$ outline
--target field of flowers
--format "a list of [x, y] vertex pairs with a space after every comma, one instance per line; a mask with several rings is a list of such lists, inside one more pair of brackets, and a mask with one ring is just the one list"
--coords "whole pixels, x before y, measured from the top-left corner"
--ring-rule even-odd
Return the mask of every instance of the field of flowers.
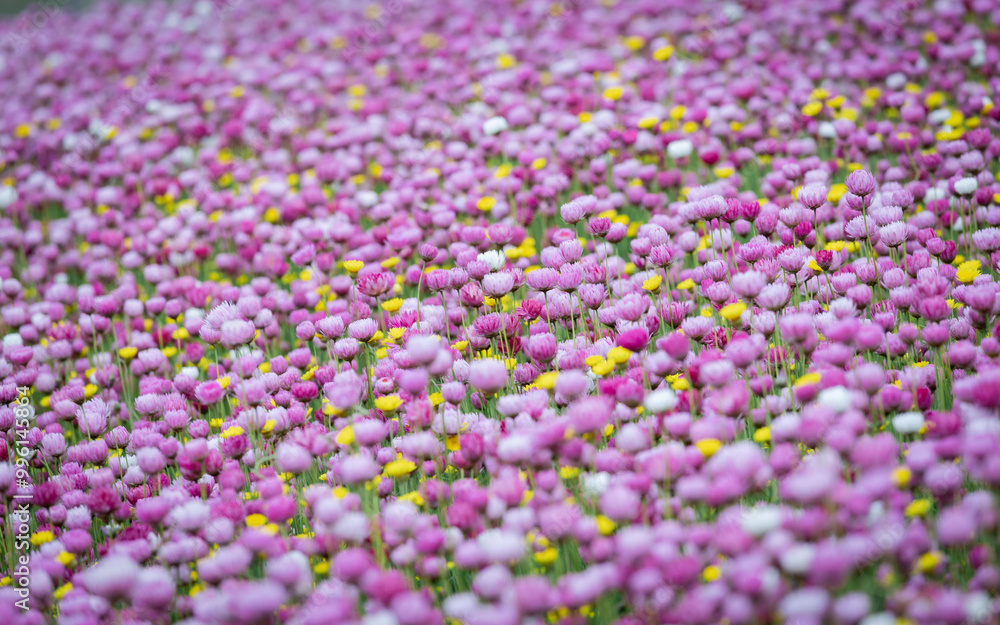
[[96, 5], [75, 16], [54, 1], [0, 25], [0, 624], [433, 625], [596, 624], [973, 625], [1000, 621], [1000, 298], [1000, 1], [962, 1], [416, 0], [186, 0]]

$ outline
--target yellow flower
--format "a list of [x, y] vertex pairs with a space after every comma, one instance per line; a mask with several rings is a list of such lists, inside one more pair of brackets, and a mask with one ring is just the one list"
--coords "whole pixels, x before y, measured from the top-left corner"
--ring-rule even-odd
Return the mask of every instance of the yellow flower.
[[769, 428], [765, 426], [758, 429], [753, 435], [753, 441], [760, 443], [769, 442], [771, 439]]
[[262, 434], [270, 434], [273, 430], [276, 425], [276, 420], [272, 419], [268, 419], [265, 423], [261, 430]]
[[654, 51], [653, 56], [654, 60], [662, 62], [668, 60], [673, 55], [674, 51], [674, 47], [670, 45], [665, 46], [661, 47]]
[[616, 523], [609, 518], [603, 515], [600, 515], [596, 518], [598, 529], [602, 535], [607, 536], [613, 533], [616, 528]]
[[813, 372], [804, 375], [797, 379], [794, 384], [795, 387], [801, 387], [806, 386], [813, 385], [819, 382], [822, 376], [819, 373]]
[[644, 281], [642, 286], [644, 290], [655, 293], [659, 291], [662, 282], [662, 278], [657, 273], [652, 276]]
[[343, 446], [348, 446], [354, 443], [355, 438], [352, 426], [348, 425], [339, 431], [335, 438], [336, 443]]
[[703, 579], [707, 582], [713, 582], [721, 576], [721, 569], [716, 565], [708, 565], [703, 571]]
[[940, 552], [932, 551], [920, 556], [914, 566], [915, 570], [925, 573], [931, 573], [944, 560], [944, 556]]
[[917, 499], [906, 506], [904, 512], [907, 517], [924, 517], [930, 510], [932, 505], [930, 499]]
[[693, 280], [689, 278], [685, 280], [678, 284], [677, 288], [680, 290], [689, 290], [694, 288], [695, 284]]
[[382, 303], [381, 306], [386, 312], [393, 313], [399, 310], [403, 303], [403, 300], [399, 298], [393, 298]]
[[976, 277], [980, 275], [980, 269], [981, 263], [977, 260], [971, 260], [962, 263], [958, 268], [956, 277], [961, 282], [965, 284], [971, 283]]
[[540, 157], [533, 160], [531, 164], [531, 168], [535, 170], [540, 170], [545, 168], [547, 164], [547, 159], [543, 157]]
[[464, 352], [467, 348], [469, 343], [468, 341], [457, 341], [450, 346], [460, 352]]
[[264, 515], [259, 513], [255, 513], [250, 515], [246, 517], [246, 523], [248, 527], [259, 527], [263, 526], [267, 524], [267, 520]]
[[129, 346], [130, 347], [124, 347], [119, 350], [119, 355], [123, 360], [129, 361], [136, 356], [138, 351], [137, 348]]
[[515, 57], [509, 54], [500, 54], [497, 59], [497, 67], [500, 69], [508, 69], [516, 65], [517, 62]]
[[226, 439], [244, 434], [243, 428], [239, 426], [231, 426], [220, 434], [220, 438]]
[[380, 263], [383, 268], [388, 269], [392, 269], [402, 260], [398, 257], [394, 256], [384, 260]]
[[425, 503], [425, 501], [421, 494], [417, 491], [412, 491], [398, 497], [398, 499], [404, 501], [408, 501], [421, 508]]
[[406, 331], [406, 328], [399, 327], [395, 328], [391, 328], [389, 331], [389, 334], [393, 339], [398, 341]]
[[433, 406], [437, 406], [444, 402], [443, 394], [439, 392], [429, 394], [428, 398], [431, 402]]
[[558, 372], [552, 371], [541, 374], [534, 382], [536, 387], [547, 390], [552, 390], [556, 382], [558, 376]]
[[675, 380], [671, 384], [672, 389], [676, 391], [686, 391], [690, 389], [690, 385], [687, 379], [683, 377], [679, 377]]
[[580, 475], [581, 469], [578, 467], [565, 466], [560, 468], [559, 473], [561, 479], [567, 480], [574, 479]]
[[730, 322], [733, 322], [739, 318], [747, 308], [746, 304], [742, 302], [735, 302], [737, 303], [730, 304], [722, 308], [719, 312], [720, 316]]
[[836, 203], [840, 201], [840, 200], [847, 191], [846, 185], [841, 183], [836, 184], [832, 185], [827, 197], [827, 200], [832, 203]]
[[639, 36], [634, 35], [625, 38], [623, 42], [626, 47], [633, 51], [636, 51], [642, 48], [645, 44], [645, 40]]
[[632, 354], [632, 352], [625, 348], [621, 347], [614, 347], [609, 350], [607, 358], [610, 361], [616, 364], [622, 364], [628, 361]]
[[364, 262], [359, 260], [348, 260], [343, 263], [345, 269], [350, 273], [355, 274], [359, 272], [364, 266]]
[[912, 474], [911, 470], [907, 467], [902, 466], [895, 469], [892, 474], [892, 479], [896, 486], [901, 488], [905, 487], [909, 484]]
[[394, 412], [403, 404], [403, 400], [398, 395], [390, 395], [381, 397], [375, 399], [375, 408], [384, 412]]
[[549, 547], [543, 551], [534, 553], [534, 557], [535, 561], [546, 566], [551, 564], [558, 558], [558, 551], [553, 547]]
[[459, 435], [455, 434], [446, 437], [446, 449], [449, 451], [457, 451], [461, 449], [460, 439]]
[[54, 536], [53, 532], [49, 531], [40, 531], [33, 534], [30, 538], [30, 542], [36, 547], [45, 544], [54, 540]]
[[84, 388], [85, 397], [88, 399], [92, 398], [96, 394], [98, 390], [97, 386], [93, 384], [87, 384]]
[[822, 268], [816, 261], [815, 259], [811, 259], [808, 264], [809, 268], [818, 273], [823, 273], [824, 270]]
[[697, 449], [707, 458], [712, 456], [722, 447], [722, 443], [717, 439], [706, 439], [696, 442]]
[[67, 593], [73, 589], [72, 583], [67, 583], [57, 588], [53, 593], [53, 597], [57, 600], [61, 600]]
[[328, 574], [329, 570], [329, 563], [326, 559], [316, 564], [313, 568], [314, 572], [320, 575], [324, 575]]
[[599, 376], [603, 376], [609, 374], [614, 368], [614, 362], [610, 361], [604, 361], [594, 365], [591, 368], [594, 373]]
[[59, 562], [65, 566], [69, 566], [75, 561], [76, 557], [74, 554], [68, 552], [62, 551], [56, 558]]
[[618, 86], [613, 86], [615, 87], [610, 87], [604, 90], [603, 95], [605, 98], [610, 100], [615, 101], [619, 100], [623, 95], [623, 91], [622, 87]]
[[481, 211], [486, 212], [491, 210], [495, 206], [496, 202], [494, 198], [487, 196], [480, 198], [477, 202], [477, 208]]
[[806, 104], [801, 110], [802, 114], [806, 116], [813, 117], [817, 115], [822, 111], [823, 105], [821, 102], [813, 101]]
[[389, 462], [385, 467], [385, 472], [389, 477], [396, 478], [402, 477], [410, 474], [417, 468], [416, 464], [411, 461], [402, 459]]

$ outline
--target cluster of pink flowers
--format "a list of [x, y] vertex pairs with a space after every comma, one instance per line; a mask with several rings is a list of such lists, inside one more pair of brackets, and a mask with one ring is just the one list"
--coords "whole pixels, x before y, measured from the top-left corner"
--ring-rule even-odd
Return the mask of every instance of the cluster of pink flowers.
[[180, 0], [96, 5], [81, 15], [46, 10], [0, 24], [0, 545], [0, 623], [236, 625], [350, 623], [369, 625], [655, 624], [962, 625], [996, 622], [1000, 611], [1000, 281], [1000, 2], [577, 0], [481, 1]]

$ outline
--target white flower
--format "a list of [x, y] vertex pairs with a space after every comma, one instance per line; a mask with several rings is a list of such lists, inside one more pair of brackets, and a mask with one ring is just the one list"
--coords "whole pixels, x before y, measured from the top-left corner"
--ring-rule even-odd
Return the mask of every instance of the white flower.
[[723, 4], [720, 14], [727, 20], [727, 23], [732, 23], [741, 19], [744, 14], [744, 10], [742, 6], [734, 1]]
[[177, 163], [184, 165], [190, 165], [194, 163], [195, 153], [192, 147], [186, 146], [179, 146], [172, 153], [171, 158]]
[[379, 196], [375, 191], [369, 190], [361, 190], [356, 193], [355, 198], [359, 205], [360, 205], [364, 208], [370, 208], [379, 202]]
[[818, 124], [818, 133], [820, 137], [827, 138], [836, 138], [836, 133], [835, 128], [832, 122], [825, 121]]
[[979, 187], [976, 179], [971, 177], [967, 177], [956, 181], [954, 184], [955, 192], [960, 195], [970, 195]]
[[860, 625], [895, 625], [897, 621], [896, 617], [892, 614], [887, 612], [879, 612], [881, 613], [872, 614], [864, 618], [860, 623]]
[[985, 63], [986, 59], [985, 53], [986, 51], [986, 43], [981, 39], [977, 39], [970, 42], [975, 51], [974, 55], [970, 59], [968, 64], [972, 67], [980, 67]]
[[507, 120], [501, 116], [496, 116], [487, 120], [483, 125], [483, 132], [487, 135], [495, 135], [506, 130], [509, 126]]
[[352, 543], [361, 543], [368, 538], [370, 530], [369, 526], [370, 524], [365, 514], [360, 512], [351, 512], [344, 515], [333, 524], [331, 531], [336, 537], [345, 542]]
[[907, 81], [906, 75], [898, 72], [889, 75], [886, 79], [886, 84], [889, 89], [897, 90], [903, 87]]
[[874, 525], [885, 516], [885, 504], [881, 501], [875, 501], [870, 505], [867, 517], [867, 521], [870, 525]]
[[514, 464], [525, 461], [530, 458], [534, 450], [532, 437], [527, 434], [513, 434], [500, 440], [497, 446], [497, 457], [504, 462]]
[[610, 474], [606, 472], [597, 472], [599, 473], [585, 474], [582, 477], [582, 490], [589, 496], [594, 497], [602, 495], [608, 488], [610, 481]]
[[824, 389], [819, 393], [817, 400], [820, 404], [825, 406], [838, 413], [842, 413], [850, 408], [852, 396], [850, 391], [842, 386], [837, 386]]
[[511, 530], [499, 529], [484, 530], [478, 537], [477, 542], [487, 560], [491, 562], [513, 562], [523, 557], [526, 545], [523, 535]]
[[12, 186], [8, 186], [4, 185], [0, 187], [0, 209], [4, 209], [8, 207], [18, 200], [18, 191]]
[[978, 592], [968, 596], [965, 601], [964, 606], [965, 612], [968, 620], [973, 623], [985, 623], [993, 611], [993, 604], [987, 594], [982, 592]]
[[693, 143], [687, 139], [680, 139], [672, 142], [667, 145], [667, 152], [668, 156], [674, 159], [686, 157], [690, 155], [693, 151]]
[[181, 370], [181, 374], [185, 375], [193, 379], [198, 379], [198, 375], [199, 371], [198, 367], [194, 366], [190, 366], [188, 367], [183, 367]]
[[928, 114], [928, 121], [933, 125], [942, 124], [951, 117], [952, 114], [950, 110], [946, 108], [937, 109]]
[[173, 527], [183, 531], [190, 531], [200, 527], [208, 521], [210, 510], [208, 505], [202, 501], [197, 499], [193, 499], [171, 510], [170, 515], [170, 525]]
[[797, 622], [800, 617], [803, 621], [811, 617], [817, 617], [825, 611], [829, 602], [829, 597], [825, 589], [808, 587], [792, 591], [783, 598], [779, 605], [779, 612], [791, 623]]
[[944, 198], [947, 194], [946, 190], [939, 187], [932, 187], [927, 190], [924, 200], [927, 202], [938, 200]]
[[374, 614], [370, 614], [365, 617], [362, 622], [362, 625], [398, 625], [399, 622], [395, 615], [389, 610], [382, 610]]
[[914, 434], [920, 431], [924, 424], [924, 416], [919, 412], [906, 412], [892, 417], [892, 424], [895, 430], [902, 434]]
[[44, 328], [48, 326], [51, 322], [51, 321], [48, 315], [40, 312], [35, 312], [37, 313], [32, 314], [30, 320], [32, 325], [38, 328]]
[[774, 506], [766, 505], [759, 505], [746, 510], [741, 519], [741, 528], [748, 533], [755, 537], [760, 537], [779, 527], [781, 523], [781, 513], [780, 509]]
[[787, 572], [800, 575], [808, 572], [815, 555], [815, 546], [808, 544], [800, 544], [792, 547], [780, 556], [780, 563], [783, 569]]
[[16, 333], [11, 333], [4, 336], [2, 341], [4, 348], [18, 347], [23, 346], [23, 340], [20, 334]]
[[492, 271], [498, 271], [506, 266], [506, 258], [504, 254], [497, 250], [488, 250], [488, 251], [481, 253], [477, 256], [477, 260], [484, 262], [490, 267]]
[[655, 414], [665, 412], [673, 408], [677, 405], [678, 401], [676, 394], [670, 389], [662, 389], [649, 393], [644, 400], [644, 407], [647, 412]]

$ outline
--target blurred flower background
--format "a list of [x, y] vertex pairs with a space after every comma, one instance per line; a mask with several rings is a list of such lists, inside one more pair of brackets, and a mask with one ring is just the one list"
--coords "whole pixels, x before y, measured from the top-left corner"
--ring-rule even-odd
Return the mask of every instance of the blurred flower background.
[[42, 2], [0, 26], [0, 624], [257, 624], [475, 625], [529, 623], [873, 625], [997, 623], [1000, 582], [1000, 322], [1000, 1], [664, 0], [383, 1], [191, 0], [117, 3], [104, 0], [87, 6]]

